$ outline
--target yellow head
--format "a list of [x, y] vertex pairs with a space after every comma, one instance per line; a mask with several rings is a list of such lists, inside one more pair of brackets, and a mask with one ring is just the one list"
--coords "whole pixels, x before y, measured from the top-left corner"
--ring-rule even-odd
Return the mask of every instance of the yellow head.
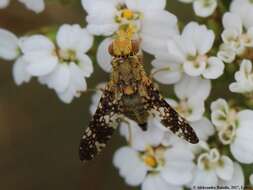
[[114, 57], [126, 57], [128, 56], [137, 54], [139, 51], [139, 41], [137, 40], [132, 40], [135, 31], [134, 30], [134, 29], [128, 26], [127, 28], [120, 29], [117, 33], [112, 43], [109, 47], [109, 53]]

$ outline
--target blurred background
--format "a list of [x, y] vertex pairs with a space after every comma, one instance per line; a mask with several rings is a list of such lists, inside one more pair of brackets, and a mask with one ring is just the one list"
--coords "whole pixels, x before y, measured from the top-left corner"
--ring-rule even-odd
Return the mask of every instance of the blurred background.
[[[87, 164], [83, 164], [79, 161], [78, 154], [78, 147], [82, 131], [87, 125], [91, 117], [89, 111], [90, 104], [92, 93], [88, 92], [82, 95], [81, 98], [75, 100], [69, 105], [62, 103], [53, 92], [46, 87], [39, 84], [35, 79], [28, 84], [23, 85], [19, 87], [15, 85], [12, 76], [12, 63], [0, 60], [0, 190], [53, 190], [57, 189], [66, 190], [75, 189], [92, 190], [114, 190], [139, 189], [135, 188], [127, 187], [112, 164], [113, 155], [116, 149], [125, 144], [124, 139], [116, 133], [104, 151], [94, 160]], [[79, 0], [68, 1], [46, 0], [46, 10], [40, 14], [36, 14], [28, 10], [21, 4], [13, 0], [8, 8], [4, 9], [0, 9], [0, 28], [5, 28], [15, 33], [19, 36], [32, 30], [36, 30], [42, 27], [67, 23], [72, 24], [77, 23], [85, 25], [85, 13], [82, 8]], [[167, 0], [167, 9], [178, 16], [179, 20], [186, 21], [192, 17], [191, 5], [187, 5], [179, 3], [175, 0]], [[94, 61], [95, 71], [92, 76], [88, 81], [89, 88], [93, 88], [100, 82], [107, 81], [109, 75], [101, 70]], [[147, 63], [150, 60], [146, 58]]]

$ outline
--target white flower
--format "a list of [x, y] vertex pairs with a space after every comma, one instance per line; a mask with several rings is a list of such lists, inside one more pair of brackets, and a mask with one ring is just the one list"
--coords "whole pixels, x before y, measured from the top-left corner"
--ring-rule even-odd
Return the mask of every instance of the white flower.
[[174, 90], [175, 88], [175, 93], [177, 96], [179, 100], [179, 102], [174, 101], [176, 100], [170, 99], [166, 99], [170, 105], [176, 109], [179, 113], [189, 121], [196, 121], [201, 119], [203, 115], [205, 110], [204, 103], [208, 96], [209, 96], [211, 88], [211, 84], [209, 80], [198, 78], [200, 77], [193, 77], [185, 76], [180, 82], [175, 85]]
[[[115, 166], [119, 169], [120, 175], [125, 179], [126, 183], [130, 185], [135, 186], [141, 185], [143, 190], [150, 190], [155, 187], [157, 188], [159, 187], [163, 190], [168, 190], [181, 189], [181, 185], [188, 183], [192, 179], [193, 161], [192, 163], [193, 156], [191, 152], [185, 145], [179, 143], [178, 145], [174, 145], [169, 147], [157, 146], [159, 147], [146, 146], [146, 149], [143, 151], [138, 151], [133, 148], [129, 147], [124, 147], [119, 149], [115, 154], [113, 162]], [[181, 171], [185, 171], [182, 173]]]
[[24, 82], [28, 82], [30, 81], [32, 77], [30, 73], [27, 72], [26, 67], [27, 63], [24, 59], [22, 55], [21, 57], [16, 60], [13, 66], [13, 70], [12, 71], [14, 80], [17, 85], [20, 85], [24, 83]]
[[239, 15], [242, 21], [243, 25], [247, 28], [249, 28], [253, 26], [253, 2], [250, 0], [233, 0], [230, 6], [230, 11]]
[[232, 46], [233, 45], [222, 43], [219, 48], [219, 50], [217, 54], [217, 57], [226, 63], [231, 63], [235, 60], [236, 56], [236, 52]]
[[215, 148], [213, 148], [207, 150], [199, 155], [197, 159], [197, 166], [192, 184], [194, 186], [214, 186], [218, 185], [219, 180], [223, 180], [227, 181], [232, 179], [234, 172], [234, 166], [233, 162], [229, 157], [224, 155], [220, 155], [219, 151]]
[[244, 32], [243, 24], [241, 18], [236, 14], [232, 12], [228, 12], [223, 15], [223, 22], [224, 30], [222, 33], [222, 39], [224, 43], [227, 46], [221, 46], [221, 49], [222, 48], [218, 54], [220, 55], [224, 55], [224, 59], [222, 60], [226, 61], [228, 58], [227, 62], [232, 62], [233, 56], [234, 56], [232, 52], [233, 50], [235, 55], [239, 55], [243, 54], [246, 48], [251, 47], [253, 47], [253, 27], [247, 28], [246, 27], [246, 32]]
[[197, 186], [204, 186], [204, 187], [208, 186], [224, 188], [228, 186], [230, 187], [233, 185], [240, 187], [244, 185], [244, 177], [243, 172], [241, 166], [237, 163], [232, 161], [229, 157], [225, 155], [221, 155], [217, 149], [215, 148], [210, 149], [208, 148], [202, 153], [198, 156], [197, 162], [197, 166], [195, 171], [193, 180], [191, 184], [192, 189]]
[[138, 125], [137, 123], [131, 120], [125, 118], [126, 121], [121, 124], [120, 129], [120, 134], [126, 138], [133, 148], [140, 151], [144, 151], [145, 150], [147, 145], [158, 146], [163, 140], [166, 134], [165, 133], [166, 130], [159, 120], [154, 117], [151, 116], [148, 121], [147, 128], [148, 132], [144, 132]]
[[238, 112], [234, 109], [230, 107], [224, 99], [219, 99], [212, 103], [211, 107], [212, 113], [211, 112], [212, 121], [216, 127], [218, 131], [219, 140], [225, 145], [230, 145], [230, 150], [232, 154], [239, 162], [246, 163], [253, 163], [253, 148], [248, 145], [252, 143], [253, 127], [252, 128], [253, 119], [253, 110], [243, 110]]
[[224, 188], [224, 187], [228, 186], [229, 187], [235, 186], [240, 187], [244, 187], [245, 182], [244, 178], [244, 174], [242, 168], [238, 163], [234, 162], [233, 164], [234, 166], [234, 170], [232, 178], [229, 180], [220, 180], [218, 185]]
[[181, 79], [183, 75], [183, 70], [182, 66], [178, 61], [172, 60], [171, 60], [169, 56], [163, 57], [162, 58], [157, 56], [151, 63], [154, 68], [152, 69], [151, 74], [154, 79], [163, 84], [174, 84], [181, 80]]
[[45, 36], [41, 35], [32, 35], [32, 36], [21, 38], [20, 41], [21, 41], [20, 46], [21, 49], [24, 57], [24, 60], [28, 63], [26, 68], [29, 73], [33, 76], [40, 76], [48, 74], [53, 71], [55, 67], [56, 67], [58, 62], [58, 58], [56, 54], [55, 53], [55, 47], [53, 42]]
[[[55, 90], [60, 99], [66, 103], [70, 103], [74, 97], [79, 97], [81, 92], [86, 90], [87, 86], [85, 78], [90, 76], [93, 71], [92, 63], [89, 57], [85, 53], [91, 48], [93, 41], [93, 37], [85, 30], [87, 29], [83, 29], [78, 25], [68, 25], [64, 24], [66, 25], [61, 26], [57, 34], [57, 44], [59, 49], [55, 50], [55, 46], [51, 45], [47, 48], [49, 49], [44, 48], [43, 51], [47, 51], [49, 53], [44, 53], [39, 62], [34, 62], [33, 56], [38, 56], [37, 54], [43, 53], [42, 51], [36, 52], [30, 52], [32, 55], [25, 60], [28, 60], [33, 67], [29, 70], [29, 65], [28, 70], [33, 74], [39, 76], [40, 83], [47, 84], [49, 88], [51, 88]], [[45, 63], [47, 59], [47, 63], [51, 65], [46, 67], [48, 69], [41, 68]], [[45, 38], [44, 42], [48, 41]], [[56, 53], [52, 53], [56, 51]]]
[[25, 82], [29, 82], [32, 76], [26, 71], [25, 67], [27, 64], [23, 56], [22, 57], [21, 49], [23, 38], [19, 39], [16, 36], [16, 35], [7, 30], [3, 29], [0, 29], [0, 58], [2, 58], [6, 60], [15, 60], [15, 62], [13, 66], [13, 72], [12, 70], [14, 80], [17, 85], [20, 85]]
[[175, 59], [183, 65], [183, 69], [185, 73], [191, 76], [202, 76], [208, 79], [215, 79], [222, 75], [224, 69], [224, 65], [222, 61], [216, 57], [212, 56], [210, 58], [207, 54], [211, 49], [213, 45], [214, 41], [214, 35], [213, 31], [207, 29], [205, 25], [200, 25], [194, 22], [190, 22], [192, 23], [187, 24], [182, 32], [181, 36], [177, 36], [170, 40], [169, 39], [168, 46], [169, 53]]
[[253, 122], [253, 111], [251, 110], [243, 110], [238, 113], [238, 116], [236, 132], [234, 140], [231, 145], [230, 148], [231, 152], [236, 159], [240, 162], [248, 164], [251, 163], [253, 163], [253, 147], [251, 146], [249, 146], [252, 142], [253, 128], [252, 126]]
[[79, 97], [81, 92], [86, 90], [87, 86], [85, 78], [89, 77], [93, 71], [92, 63], [89, 57], [85, 54], [91, 47], [93, 43], [93, 37], [84, 29], [83, 29], [78, 25], [68, 25], [66, 24], [61, 26], [57, 34], [57, 46], [48, 38], [43, 35], [35, 35], [18, 38], [13, 34], [6, 30], [0, 29], [0, 57], [9, 60], [16, 60], [16, 61], [13, 67], [13, 76], [17, 85], [30, 81], [32, 76], [38, 77], [40, 82], [55, 90], [60, 99], [66, 103], [70, 103], [74, 97]]
[[243, 60], [241, 64], [240, 65], [240, 70], [235, 73], [235, 78], [236, 82], [231, 83], [229, 87], [230, 91], [238, 93], [249, 93], [253, 91], [253, 79], [252, 62], [249, 60]]
[[0, 28], [0, 58], [2, 58], [6, 60], [12, 60], [16, 59], [19, 55], [19, 51], [18, 38], [12, 33], [7, 30], [3, 29]]
[[203, 17], [207, 17], [213, 14], [217, 7], [217, 0], [178, 0], [185, 3], [193, 3], [193, 5], [194, 11], [197, 16]]
[[[87, 28], [92, 34], [97, 35], [104, 35], [110, 37], [123, 27], [132, 28], [141, 40], [141, 45], [142, 49], [149, 53], [155, 54], [166, 50], [166, 40], [173, 35], [178, 34], [177, 22], [177, 18], [172, 14], [165, 10], [166, 0], [153, 0], [148, 3], [144, 0], [137, 0], [139, 1], [131, 0], [82, 0], [82, 4], [84, 8], [88, 14], [86, 18], [88, 24]], [[97, 57], [101, 58], [105, 56], [108, 58], [107, 53], [107, 48], [108, 44], [102, 43], [103, 48], [99, 48]], [[98, 59], [100, 65], [106, 64], [106, 66], [102, 66], [102, 68], [110, 68], [108, 60]]]
[[[22, 3], [30, 10], [34, 11], [35, 13], [39, 13], [43, 11], [45, 9], [45, 5], [44, 0], [18, 0]], [[11, 0], [0, 0], [0, 10], [1, 8], [5, 8], [9, 5], [10, 1]]]

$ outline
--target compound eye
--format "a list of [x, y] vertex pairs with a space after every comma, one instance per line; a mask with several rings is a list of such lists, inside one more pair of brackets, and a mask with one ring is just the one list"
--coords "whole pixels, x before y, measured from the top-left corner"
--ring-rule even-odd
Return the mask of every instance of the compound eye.
[[109, 48], [108, 46], [108, 51], [111, 56], [116, 56], [114, 55], [113, 44], [110, 44]]

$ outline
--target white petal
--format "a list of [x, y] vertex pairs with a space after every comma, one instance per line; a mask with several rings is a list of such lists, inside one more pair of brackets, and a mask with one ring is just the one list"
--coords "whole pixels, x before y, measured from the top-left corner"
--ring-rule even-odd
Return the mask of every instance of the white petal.
[[208, 140], [209, 137], [213, 135], [215, 131], [213, 126], [212, 124], [207, 118], [203, 117], [201, 120], [193, 122], [190, 123], [192, 127], [196, 133], [199, 139], [203, 140], [204, 141]]
[[218, 179], [215, 172], [213, 170], [209, 170], [209, 171], [197, 169], [196, 174], [195, 172], [195, 177], [194, 177], [192, 185], [195, 186], [206, 186], [204, 187], [211, 186], [216, 186], [218, 182]]
[[87, 28], [90, 33], [96, 35], [107, 35], [105, 36], [111, 35], [118, 29], [118, 25], [115, 22], [115, 18], [117, 11], [115, 1], [93, 0], [82, 0], [82, 4], [88, 13], [88, 15], [86, 18], [88, 24]]
[[39, 76], [46, 75], [53, 71], [56, 66], [58, 62], [58, 58], [47, 52], [43, 51], [35, 51], [37, 52], [26, 53], [24, 56], [25, 61], [28, 63], [27, 67], [27, 71], [33, 76]]
[[111, 38], [107, 38], [101, 42], [98, 48], [96, 58], [97, 56], [97, 61], [99, 65], [104, 71], [109, 72], [110, 72], [112, 68], [111, 64], [112, 58], [108, 51], [109, 45], [111, 44], [112, 40]]
[[183, 62], [185, 60], [185, 56], [183, 50], [181, 46], [182, 41], [181, 41], [180, 37], [176, 37], [173, 39], [169, 39], [168, 42], [168, 50], [169, 54], [175, 58], [178, 62]]
[[234, 170], [233, 175], [231, 179], [227, 181], [225, 180], [221, 180], [219, 184], [219, 185], [223, 186], [227, 186], [232, 187], [232, 186], [243, 187], [244, 185], [244, 176], [243, 171], [241, 167], [238, 163], [234, 163]]
[[236, 29], [240, 35], [242, 32], [242, 25], [241, 18], [236, 14], [229, 12], [228, 12], [223, 15], [223, 20], [222, 18], [223, 25], [225, 29]]
[[13, 72], [12, 70], [13, 74], [14, 80], [17, 85], [20, 85], [25, 82], [29, 82], [31, 78], [31, 75], [26, 71], [26, 67], [27, 63], [25, 61], [23, 57], [19, 57], [21, 58], [18, 58], [13, 66]]
[[224, 70], [225, 67], [223, 62], [219, 59], [216, 57], [210, 57], [207, 62], [207, 67], [203, 74], [204, 77], [208, 79], [215, 79], [219, 77], [223, 74]]
[[224, 180], [231, 180], [233, 176], [234, 172], [234, 166], [233, 162], [230, 158], [226, 156], [222, 156], [221, 159], [222, 165], [216, 168], [216, 172], [219, 177]]
[[166, 4], [166, 0], [150, 0], [148, 4], [147, 4], [145, 0], [126, 0], [125, 2], [128, 8], [134, 10], [140, 11], [141, 10], [150, 10], [148, 11], [163, 10], [165, 8]]
[[245, 122], [240, 124], [240, 125], [236, 132], [236, 136], [233, 143], [230, 146], [231, 153], [233, 154], [233, 155], [239, 162], [248, 164], [253, 163], [253, 147], [248, 145], [252, 143], [252, 139], [253, 131], [252, 122], [247, 121]]
[[147, 173], [147, 168], [144, 163], [140, 160], [137, 152], [132, 149], [128, 147], [123, 147], [116, 151], [116, 152], [113, 159], [113, 164], [119, 169], [120, 173], [121, 176], [124, 177], [127, 184], [134, 186], [140, 185], [143, 181]]
[[[166, 181], [171, 184], [178, 185], [182, 185], [188, 183], [189, 183], [192, 178], [192, 171], [194, 166], [192, 161], [193, 157], [192, 153], [186, 146], [182, 145], [177, 145], [179, 146], [174, 146], [174, 147], [167, 150], [165, 154], [166, 162], [165, 168], [161, 171], [161, 174]], [[180, 171], [184, 171], [183, 173]]]
[[10, 2], [10, 0], [0, 0], [0, 9], [6, 8], [9, 4]]
[[207, 29], [205, 25], [200, 25], [197, 31], [194, 35], [194, 40], [196, 44], [197, 49], [200, 55], [202, 55], [208, 52], [212, 47], [215, 39], [215, 35], [213, 31], [208, 29]]
[[24, 3], [27, 8], [37, 13], [38, 13], [42, 12], [45, 8], [44, 0], [18, 0], [23, 3]]
[[187, 120], [193, 122], [193, 121], [197, 121], [201, 119], [205, 111], [204, 100], [200, 100], [197, 98], [192, 98], [190, 99], [189, 99], [187, 103], [190, 110], [190, 112], [185, 116]]
[[79, 67], [82, 71], [84, 76], [86, 77], [90, 77], [93, 72], [94, 68], [93, 70], [93, 65], [91, 60], [90, 57], [85, 54], [78, 54], [77, 56], [79, 61], [78, 64]]
[[226, 63], [231, 63], [235, 60], [236, 54], [234, 49], [228, 44], [222, 44], [220, 47], [218, 54], [217, 52], [217, 57]]
[[142, 44], [142, 48], [146, 51], [152, 54], [156, 54], [166, 49], [167, 47], [166, 39], [167, 39], [177, 34], [178, 34], [177, 19], [175, 16], [167, 11], [149, 11], [145, 13], [144, 18], [142, 21], [141, 32]]
[[[185, 75], [181, 81], [174, 86], [175, 94], [176, 92], [177, 97], [183, 100], [184, 99], [189, 99], [193, 97], [194, 97], [200, 100], [205, 100], [209, 96], [211, 89], [211, 84], [209, 80], [203, 79], [199, 77], [192, 77]], [[193, 92], [195, 93], [192, 93]]]
[[53, 43], [50, 39], [45, 36], [41, 35], [31, 35], [33, 36], [25, 37], [21, 38], [19, 44], [20, 42], [20, 47], [22, 51], [24, 54], [29, 53], [33, 52], [31, 51], [36, 51], [40, 52], [41, 51], [50, 52], [50, 53], [54, 51], [54, 47], [55, 48]]
[[76, 93], [81, 91], [85, 91], [87, 88], [87, 86], [85, 78], [83, 76], [83, 72], [79, 66], [74, 63], [70, 63], [69, 67], [71, 74], [71, 82], [74, 87], [74, 88], [76, 92]]
[[227, 113], [229, 109], [228, 104], [229, 103], [225, 102], [227, 101], [221, 98], [217, 99], [216, 101], [212, 102], [211, 106], [211, 110], [214, 111], [219, 110], [223, 110]]
[[196, 14], [197, 15], [201, 17], [207, 17], [213, 14], [217, 6], [217, 0], [207, 0], [209, 1], [203, 0], [195, 0], [193, 4], [194, 10]]
[[78, 25], [77, 24], [73, 25], [64, 24], [59, 28], [56, 39], [58, 44], [61, 49], [70, 50], [74, 50], [77, 52], [85, 53], [86, 52], [90, 49], [93, 43], [93, 37], [88, 33], [86, 29], [82, 28]]
[[0, 58], [6, 59], [7, 60], [11, 60], [15, 59], [19, 55], [18, 46], [18, 38], [12, 33], [7, 30], [3, 29], [0, 28]]
[[185, 73], [186, 73], [191, 76], [200, 76], [205, 70], [207, 63], [205, 61], [201, 62], [197, 62], [195, 63], [191, 61], [188, 61], [184, 62], [183, 66]]
[[252, 122], [253, 120], [253, 111], [251, 110], [242, 110], [244, 111], [240, 111], [238, 114], [239, 121], [240, 123], [247, 122]]
[[68, 104], [70, 104], [73, 100], [76, 95], [76, 92], [74, 88], [73, 87], [69, 87], [68, 89], [62, 92], [57, 92], [57, 94], [60, 100], [65, 103]]
[[67, 88], [70, 82], [70, 73], [68, 65], [64, 64], [58, 64], [54, 70], [53, 72], [48, 75], [46, 75], [39, 78], [40, 82], [47, 84], [49, 88], [51, 88], [55, 90], [59, 93], [64, 92]]
[[177, 82], [181, 79], [182, 75], [182, 73], [181, 64], [169, 62], [169, 61], [161, 59], [158, 59], [160, 58], [154, 60], [150, 63], [156, 68], [152, 69], [152, 73], [156, 73], [153, 76], [157, 81], [163, 84], [173, 84]]
[[141, 190], [156, 190], [154, 189], [163, 190], [182, 190], [182, 187], [172, 185], [168, 183], [158, 174], [152, 175], [153, 174], [149, 175], [145, 178], [145, 179], [142, 185]]

